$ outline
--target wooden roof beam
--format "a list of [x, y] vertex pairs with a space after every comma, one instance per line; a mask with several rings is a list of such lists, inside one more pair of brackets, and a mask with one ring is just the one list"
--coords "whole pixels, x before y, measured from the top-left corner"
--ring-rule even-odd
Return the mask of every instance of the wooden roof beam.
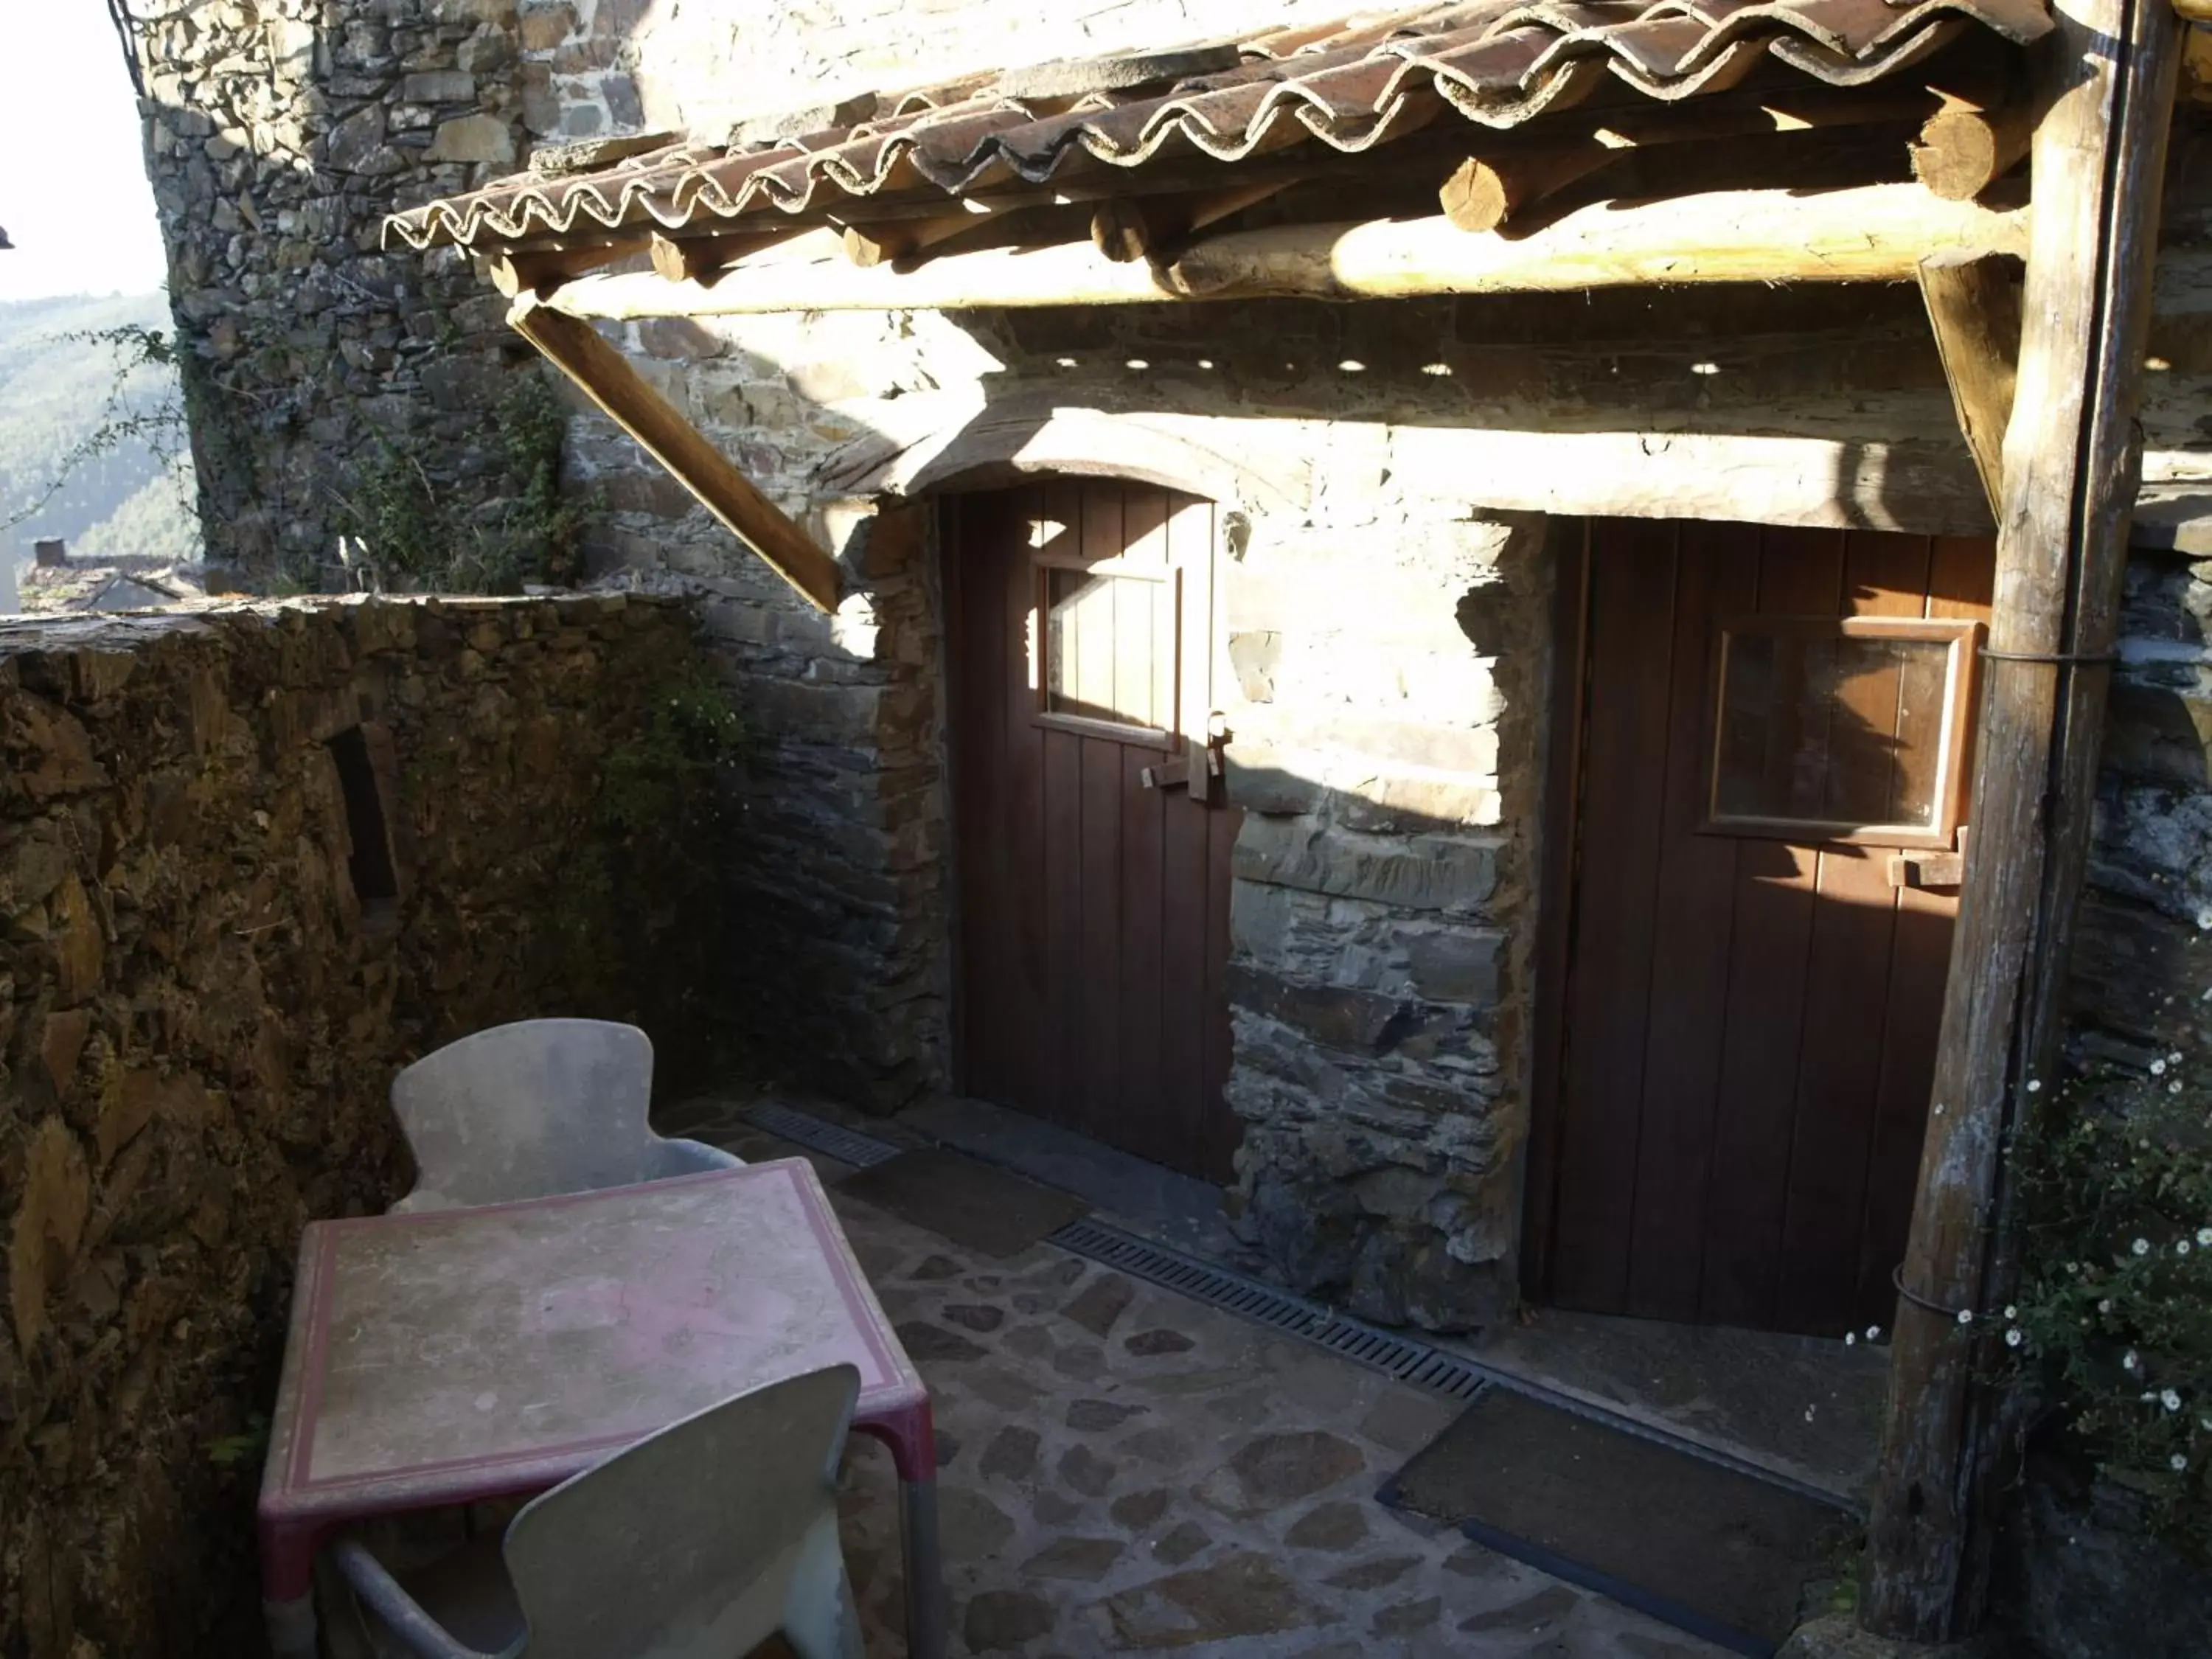
[[1915, 184], [1884, 184], [1801, 193], [1782, 189], [1720, 191], [1649, 202], [1601, 202], [1578, 208], [1522, 238], [1467, 234], [1444, 217], [1287, 226], [1224, 234], [1198, 243], [1165, 268], [1110, 259], [1089, 242], [945, 254], [912, 271], [853, 266], [840, 256], [777, 258], [731, 268], [711, 287], [629, 274], [585, 278], [565, 285], [546, 302], [568, 316], [620, 319], [667, 315], [737, 315], [812, 310], [961, 309], [1301, 296], [1344, 301], [1454, 294], [1571, 291], [1600, 287], [1735, 282], [1913, 282], [1922, 259], [2023, 253], [2028, 232], [2026, 207], [1941, 200]]
[[[750, 483], [727, 458], [640, 376], [630, 362], [586, 322], [526, 298], [510, 310], [508, 322], [735, 533], [819, 611], [833, 611], [842, 595], [842, 572], [834, 560]], [[666, 287], [657, 276], [644, 279]]]

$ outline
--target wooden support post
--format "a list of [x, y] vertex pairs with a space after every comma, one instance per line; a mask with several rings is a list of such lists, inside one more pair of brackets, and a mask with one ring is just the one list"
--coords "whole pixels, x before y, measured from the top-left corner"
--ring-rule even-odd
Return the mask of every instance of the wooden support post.
[[2003, 512], [2002, 448], [2014, 404], [2020, 325], [2019, 307], [2007, 261], [1990, 258], [1960, 262], [1923, 260], [1918, 268], [1918, 280], [1960, 427], [1990, 501], [1993, 520]]
[[1988, 1378], [2002, 1370], [1996, 1317], [2015, 1269], [2005, 1227], [2005, 1142], [2035, 1079], [2051, 1076], [2072, 915], [2083, 873], [2130, 510], [2140, 465], [2132, 430], [2148, 314], [2163, 165], [2179, 51], [2172, 0], [2060, 0], [2042, 61], [2051, 104], [2033, 143], [2034, 201], [2014, 409], [2004, 447], [1996, 591], [1966, 877], [1947, 990], [1923, 1164], [1892, 1348], [1890, 1395], [1861, 1618], [1878, 1635], [1936, 1643], [1967, 1633], [1980, 1620], [2010, 1407]]
[[586, 323], [526, 300], [510, 311], [509, 323], [568, 377], [732, 531], [819, 610], [834, 611], [839, 601], [842, 580], [836, 562], [749, 482], [728, 459], [641, 378], [626, 358]]

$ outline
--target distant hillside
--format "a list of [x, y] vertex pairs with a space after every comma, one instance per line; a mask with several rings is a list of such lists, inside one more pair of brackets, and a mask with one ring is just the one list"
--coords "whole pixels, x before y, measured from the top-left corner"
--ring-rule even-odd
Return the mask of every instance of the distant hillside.
[[[72, 553], [143, 554], [177, 558], [197, 556], [199, 544], [188, 459], [166, 467], [143, 438], [128, 438], [107, 453], [67, 465], [93, 434], [118, 420], [181, 408], [174, 370], [147, 364], [118, 380], [126, 356], [113, 345], [67, 337], [132, 325], [167, 332], [172, 326], [165, 295], [156, 293], [132, 296], [76, 297], [0, 304], [0, 556], [27, 561], [35, 538], [59, 536], [70, 542]], [[60, 487], [32, 515], [11, 526], [8, 522], [46, 495], [59, 477]], [[183, 447], [179, 425], [168, 441]]]

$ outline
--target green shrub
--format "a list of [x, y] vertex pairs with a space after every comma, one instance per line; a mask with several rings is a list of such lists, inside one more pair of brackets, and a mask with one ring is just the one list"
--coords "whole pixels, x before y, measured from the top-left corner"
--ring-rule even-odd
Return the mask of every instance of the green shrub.
[[2025, 1248], [2023, 1284], [2005, 1333], [2107, 1475], [2142, 1492], [2159, 1530], [2202, 1552], [2212, 1544], [2212, 1081], [2192, 1075], [2178, 1053], [2152, 1064], [2149, 1076], [2105, 1067], [2069, 1086], [2017, 1147]]
[[404, 444], [381, 438], [340, 499], [339, 523], [357, 547], [371, 586], [384, 589], [487, 593], [515, 593], [526, 583], [572, 584], [582, 572], [581, 544], [594, 503], [563, 493], [559, 474], [567, 413], [542, 374], [517, 374], [500, 398], [491, 416], [502, 461], [500, 493], [472, 512], [441, 495], [419, 453]]

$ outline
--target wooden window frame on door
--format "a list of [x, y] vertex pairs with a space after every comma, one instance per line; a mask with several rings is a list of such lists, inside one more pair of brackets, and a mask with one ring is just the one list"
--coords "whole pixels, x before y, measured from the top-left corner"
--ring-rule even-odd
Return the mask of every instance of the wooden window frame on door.
[[[1698, 833], [1823, 845], [1854, 845], [1919, 849], [1952, 849], [1965, 818], [1971, 781], [1968, 763], [1979, 678], [1979, 651], [1986, 630], [1976, 620], [1881, 616], [1784, 617], [1750, 613], [1721, 617], [1714, 623], [1705, 705], [1704, 802]], [[1721, 813], [1717, 807], [1727, 645], [1732, 631], [1740, 628], [1811, 637], [1883, 638], [1942, 643], [1948, 647], [1945, 672], [1945, 707], [1941, 716], [1933, 824], [1868, 824], [1850, 821]]]
[[[1044, 728], [1173, 752], [1182, 746], [1185, 724], [1183, 713], [1185, 628], [1183, 569], [1180, 564], [1140, 563], [1119, 556], [1091, 559], [1031, 550], [1030, 583], [1031, 603], [1029, 632], [1033, 724]], [[1170, 727], [1147, 726], [1058, 712], [1050, 708], [1046, 634], [1050, 617], [1049, 575], [1057, 569], [1116, 580], [1136, 580], [1165, 590], [1156, 604], [1165, 604], [1170, 665], [1168, 705], [1175, 723]]]

